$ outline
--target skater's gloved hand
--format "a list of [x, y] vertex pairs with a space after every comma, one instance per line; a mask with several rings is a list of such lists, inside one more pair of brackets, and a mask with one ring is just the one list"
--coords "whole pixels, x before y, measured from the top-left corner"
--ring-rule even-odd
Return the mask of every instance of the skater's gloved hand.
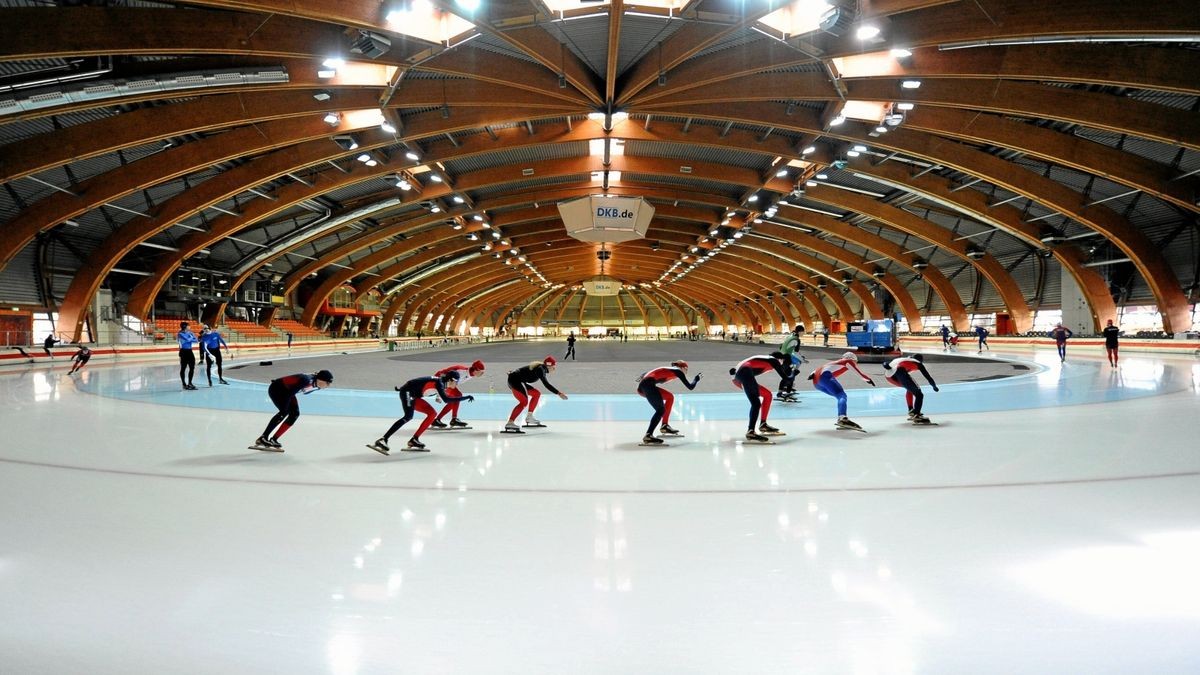
[[559, 393], [558, 395], [560, 399], [564, 400], [568, 400], [568, 396], [564, 393]]
[[874, 381], [869, 379], [867, 381], [868, 385], [869, 384], [873, 387], [877, 386], [876, 385]]
[[473, 395], [466, 395], [465, 400], [469, 402], [473, 402], [475, 400]]
[[702, 379], [702, 373], [697, 373], [695, 378], [697, 382], [698, 381], [701, 379]]
[[933, 385], [932, 387], [935, 392], [936, 392], [940, 391], [938, 386], [937, 385]]

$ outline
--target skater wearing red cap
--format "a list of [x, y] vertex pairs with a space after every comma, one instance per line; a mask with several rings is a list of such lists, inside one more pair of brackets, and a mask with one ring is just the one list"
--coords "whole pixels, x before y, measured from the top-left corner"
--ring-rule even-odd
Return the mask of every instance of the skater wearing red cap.
[[[770, 442], [769, 438], [764, 434], [781, 435], [780, 430], [770, 425], [767, 421], [772, 399], [771, 391], [757, 382], [756, 376], [772, 370], [779, 374], [781, 378], [787, 378], [789, 373], [782, 363], [789, 358], [781, 352], [777, 351], [767, 355], [752, 356], [738, 363], [730, 372], [734, 386], [743, 390], [750, 403], [748, 431], [745, 436], [746, 440], [761, 443]], [[755, 422], [760, 422], [756, 432]], [[761, 410], [761, 420], [758, 418]]]
[[[332, 385], [333, 374], [327, 370], [321, 370], [312, 374], [300, 373], [273, 380], [268, 388], [268, 396], [279, 411], [271, 419], [264, 431], [251, 448], [271, 452], [284, 452], [278, 439], [295, 424], [300, 414], [297, 398], [297, 394], [309, 394]], [[275, 429], [274, 436], [270, 434]]]
[[[465, 381], [482, 374], [485, 370], [484, 363], [476, 359], [470, 366], [458, 364], [444, 368], [436, 372], [433, 376], [438, 377], [450, 372], [456, 372], [459, 377], [448, 385], [448, 392], [453, 396], [460, 396], [458, 387]], [[436, 429], [459, 428], [466, 428], [470, 425], [458, 418], [459, 401], [448, 401], [432, 423], [432, 427]], [[452, 418], [448, 425], [440, 420], [449, 412]]]
[[456, 403], [464, 400], [473, 401], [473, 396], [451, 396], [447, 390], [458, 378], [457, 372], [453, 370], [436, 377], [427, 376], [411, 379], [402, 386], [395, 388], [400, 396], [404, 416], [395, 421], [384, 436], [367, 446], [375, 451], [385, 455], [389, 454], [390, 449], [387, 443], [391, 436], [405, 424], [413, 419], [417, 411], [426, 416], [408, 442], [404, 451], [427, 452], [426, 446], [420, 441], [420, 436], [432, 423], [436, 414], [435, 409], [422, 397], [434, 390], [444, 401]]
[[846, 352], [841, 359], [830, 362], [818, 367], [809, 377], [816, 389], [837, 399], [838, 411], [837, 427], [842, 428], [863, 431], [861, 427], [847, 417], [847, 395], [837, 379], [841, 375], [851, 368], [866, 382], [872, 386], [876, 386], [872, 379], [861, 371], [858, 367], [856, 354], [852, 352]]
[[678, 360], [671, 362], [670, 367], [661, 367], [653, 369], [638, 377], [637, 392], [649, 402], [655, 411], [642, 442], [647, 445], [663, 444], [663, 439], [653, 436], [656, 425], [662, 422], [660, 430], [663, 435], [677, 436], [680, 432], [669, 425], [669, 417], [674, 397], [669, 391], [659, 386], [673, 379], [681, 381], [689, 390], [693, 390], [701, 378], [701, 373], [697, 374], [691, 383], [687, 378], [688, 365], [686, 361]]
[[503, 431], [507, 433], [522, 433], [516, 421], [523, 409], [528, 405], [528, 409], [525, 420], [525, 427], [545, 427], [542, 423], [533, 416], [541, 395], [540, 390], [530, 385], [539, 381], [551, 392], [566, 400], [569, 396], [557, 390], [545, 377], [555, 369], [557, 361], [553, 356], [547, 356], [540, 362], [533, 362], [508, 373], [508, 385], [518, 403], [513, 409]]

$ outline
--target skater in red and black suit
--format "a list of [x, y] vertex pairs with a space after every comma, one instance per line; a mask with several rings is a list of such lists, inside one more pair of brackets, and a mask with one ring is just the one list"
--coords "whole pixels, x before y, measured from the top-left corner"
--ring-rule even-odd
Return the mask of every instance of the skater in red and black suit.
[[874, 381], [859, 369], [857, 363], [857, 356], [852, 352], [845, 352], [842, 358], [825, 364], [817, 368], [809, 377], [816, 389], [837, 399], [838, 413], [837, 426], [861, 431], [861, 427], [847, 417], [848, 397], [837, 379], [841, 375], [852, 369], [870, 385], [875, 386]]
[[1073, 336], [1073, 332], [1067, 328], [1061, 322], [1056, 324], [1055, 328], [1050, 331], [1048, 336], [1055, 340], [1058, 353], [1060, 357], [1060, 361], [1065, 363], [1066, 346], [1067, 340]]
[[552, 356], [548, 356], [541, 362], [534, 362], [509, 372], [507, 382], [510, 389], [517, 400], [517, 404], [513, 409], [503, 431], [520, 433], [520, 428], [515, 421], [528, 404], [525, 422], [527, 426], [545, 426], [533, 416], [540, 399], [540, 391], [531, 385], [539, 381], [552, 393], [564, 400], [568, 399], [567, 395], [557, 390], [545, 377], [556, 368], [556, 359]]
[[659, 386], [673, 379], [681, 381], [688, 390], [693, 390], [701, 378], [701, 373], [697, 374], [691, 383], [687, 378], [688, 365], [686, 361], [672, 361], [669, 367], [659, 367], [645, 373], [639, 377], [637, 392], [649, 402], [655, 411], [642, 442], [648, 444], [662, 444], [663, 440], [654, 436], [654, 429], [662, 421], [661, 433], [668, 435], [678, 435], [679, 431], [669, 426], [669, 417], [674, 398], [671, 392]]
[[[734, 386], [742, 389], [750, 402], [749, 425], [745, 439], [758, 442], [764, 442], [770, 440], [762, 434], [779, 434], [779, 430], [769, 425], [767, 421], [772, 399], [771, 391], [757, 382], [756, 376], [773, 370], [783, 378], [787, 378], [790, 374], [783, 364], [787, 357], [781, 352], [777, 351], [767, 355], [759, 355], [750, 357], [738, 363], [730, 372]], [[760, 422], [756, 433], [755, 422]], [[761, 420], [758, 418], [761, 410]]]
[[306, 395], [332, 385], [333, 378], [332, 373], [326, 369], [312, 374], [300, 373], [273, 380], [268, 389], [269, 398], [279, 411], [273, 416], [262, 434], [255, 442], [256, 449], [267, 451], [284, 452], [279, 438], [295, 424], [300, 414], [297, 397], [298, 394]]
[[473, 401], [474, 396], [452, 396], [445, 388], [457, 382], [458, 372], [452, 370], [436, 377], [426, 376], [412, 379], [396, 389], [399, 393], [404, 416], [395, 421], [383, 437], [377, 440], [369, 447], [385, 455], [390, 452], [387, 442], [394, 433], [414, 418], [416, 411], [426, 416], [414, 434], [409, 440], [405, 451], [427, 452], [425, 445], [419, 440], [420, 435], [432, 424], [437, 412], [423, 397], [434, 390], [440, 398], [448, 403], [457, 403], [464, 400]]
[[1114, 321], [1110, 319], [1102, 332], [1105, 342], [1106, 353], [1111, 367], [1117, 367], [1119, 359], [1118, 351], [1119, 347], [1119, 343], [1120, 329], [1114, 325]]
[[80, 345], [77, 352], [73, 355], [71, 359], [73, 363], [71, 370], [67, 373], [70, 375], [81, 370], [86, 363], [90, 360], [91, 354], [90, 348], [85, 345]]
[[[455, 396], [460, 395], [458, 387], [465, 381], [483, 374], [485, 370], [484, 362], [476, 359], [470, 366], [458, 364], [447, 367], [435, 372], [434, 376], [439, 377], [450, 372], [458, 373], [458, 379], [448, 386], [448, 391]], [[458, 418], [459, 401], [449, 401], [443, 408], [432, 423], [433, 428], [466, 427], [470, 425]], [[448, 425], [440, 420], [450, 412], [452, 419]]]
[[908, 419], [915, 424], [930, 424], [929, 419], [922, 414], [923, 394], [920, 388], [912, 377], [912, 371], [919, 371], [931, 385], [935, 392], [940, 390], [923, 364], [924, 357], [921, 353], [905, 357], [900, 357], [884, 363], [885, 370], [894, 371], [886, 377], [888, 382], [906, 390], [906, 402], [908, 410]]

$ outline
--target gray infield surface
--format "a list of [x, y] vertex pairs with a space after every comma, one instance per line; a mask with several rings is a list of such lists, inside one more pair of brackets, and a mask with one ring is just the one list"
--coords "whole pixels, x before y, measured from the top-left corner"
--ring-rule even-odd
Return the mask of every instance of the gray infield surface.
[[[538, 341], [497, 342], [464, 346], [448, 346], [401, 352], [381, 351], [274, 359], [270, 367], [253, 363], [226, 368], [227, 375], [244, 380], [263, 383], [290, 374], [328, 369], [335, 374], [335, 386], [340, 388], [389, 391], [412, 378], [428, 375], [446, 366], [481, 359], [487, 367], [484, 375], [463, 385], [464, 392], [483, 393], [491, 387], [498, 393], [506, 390], [506, 372], [550, 355], [560, 360], [557, 369], [548, 378], [559, 390], [569, 394], [635, 393], [635, 378], [646, 371], [679, 359], [689, 362], [689, 376], [704, 373], [695, 391], [705, 393], [729, 393], [734, 391], [728, 371], [747, 356], [771, 353], [778, 345], [749, 345], [742, 343], [674, 340], [652, 341], [579, 340], [576, 345], [577, 359], [563, 361], [565, 341]], [[985, 352], [982, 358], [927, 352], [925, 365], [939, 385], [944, 383], [989, 380], [1029, 373], [1029, 367], [993, 358]], [[800, 392], [812, 387], [804, 378], [819, 364], [841, 357], [846, 348], [803, 347], [800, 352], [810, 361], [803, 365], [795, 386]], [[882, 386], [886, 372], [878, 361], [868, 362], [872, 357], [860, 356], [860, 368]], [[839, 378], [845, 388], [869, 387], [852, 372]], [[775, 389], [779, 378], [770, 372], [758, 378], [763, 385]], [[670, 383], [672, 389], [684, 390], [681, 384]], [[918, 384], [925, 384], [923, 377], [915, 375]]]

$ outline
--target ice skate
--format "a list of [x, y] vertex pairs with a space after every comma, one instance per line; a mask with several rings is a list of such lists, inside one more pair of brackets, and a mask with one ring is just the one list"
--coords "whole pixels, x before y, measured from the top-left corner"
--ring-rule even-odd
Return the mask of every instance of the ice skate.
[[907, 414], [907, 419], [911, 421], [911, 420], [919, 414], [914, 410], [910, 409]]
[[219, 379], [219, 383], [223, 385], [227, 385], [231, 384], [229, 382], [222, 379]]
[[638, 445], [644, 447], [648, 447], [655, 446], [653, 447], [666, 446], [665, 442], [660, 438], [655, 437], [651, 434], [646, 434]]
[[282, 446], [276, 442], [272, 442], [271, 440], [264, 437], [259, 437], [254, 443], [249, 449], [267, 452], [283, 452]]
[[501, 432], [501, 433], [520, 434], [526, 433], [513, 421], [508, 421], [505, 425]]
[[937, 425], [937, 423], [932, 422], [929, 418], [923, 415], [916, 415], [911, 419], [911, 423], [914, 425], [930, 426]]
[[668, 424], [664, 424], [660, 427], [659, 431], [661, 435], [672, 436], [682, 436], [680, 431], [672, 427]]
[[774, 444], [767, 436], [757, 433], [755, 431], [751, 430], [745, 434], [745, 441], [762, 444]]
[[767, 436], [780, 436], [785, 434], [778, 429], [764, 422], [761, 422], [758, 428], [758, 433]]
[[436, 429], [448, 429], [450, 426], [440, 420], [435, 419], [431, 424], [431, 428]]
[[865, 433], [865, 430], [861, 428], [862, 427], [848, 418], [849, 417], [839, 417], [835, 424], [838, 429], [844, 429], [853, 430]]
[[387, 455], [390, 453], [390, 449], [385, 439], [381, 438], [365, 446], [383, 455]]
[[416, 438], [414, 437], [409, 439], [405, 448], [404, 451], [409, 452], [429, 452], [425, 445]]
[[525, 418], [524, 428], [543, 428], [547, 426], [539, 420], [535, 418], [532, 414], [527, 414]]

